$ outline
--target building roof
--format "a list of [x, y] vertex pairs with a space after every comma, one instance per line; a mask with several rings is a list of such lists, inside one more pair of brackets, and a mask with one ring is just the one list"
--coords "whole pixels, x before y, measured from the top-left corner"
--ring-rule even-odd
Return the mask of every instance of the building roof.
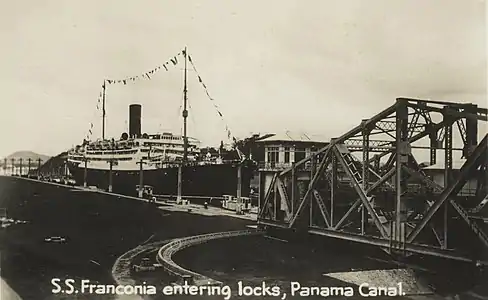
[[[422, 168], [425, 170], [445, 170], [445, 165], [444, 160], [433, 165]], [[457, 170], [461, 169], [461, 168], [466, 161], [466, 159], [459, 159], [457, 160], [453, 160], [453, 165], [452, 169]]]
[[329, 141], [323, 136], [307, 134], [302, 132], [298, 132], [284, 131], [286, 132], [275, 134], [267, 138], [257, 141], [260, 142], [299, 142], [320, 143], [326, 143]]

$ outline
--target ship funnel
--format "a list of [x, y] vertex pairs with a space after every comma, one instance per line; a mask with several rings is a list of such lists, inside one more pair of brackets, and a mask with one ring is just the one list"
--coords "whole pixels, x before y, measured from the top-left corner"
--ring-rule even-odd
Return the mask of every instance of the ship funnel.
[[141, 114], [142, 108], [140, 104], [131, 104], [129, 107], [129, 135], [131, 138], [134, 137], [140, 137], [141, 135]]

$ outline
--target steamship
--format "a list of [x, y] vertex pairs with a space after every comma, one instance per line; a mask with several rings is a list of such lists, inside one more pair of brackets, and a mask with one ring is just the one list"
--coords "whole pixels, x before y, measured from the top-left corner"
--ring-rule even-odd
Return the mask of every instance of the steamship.
[[155, 134], [141, 134], [141, 105], [133, 104], [130, 107], [129, 126], [129, 133], [123, 133], [119, 140], [100, 140], [92, 142], [85, 142], [68, 152], [68, 168], [75, 181], [80, 185], [84, 184], [86, 167], [86, 179], [87, 185], [104, 189], [108, 189], [110, 168], [112, 168], [112, 192], [132, 195], [136, 194], [136, 187], [139, 183], [141, 163], [143, 170], [143, 184], [152, 186], [154, 193], [165, 195], [176, 195], [178, 182], [178, 166], [182, 165], [182, 195], [215, 197], [236, 194], [237, 188], [237, 168], [239, 164], [243, 163], [241, 174], [242, 186], [242, 195], [248, 194], [249, 186], [253, 170], [253, 164], [238, 158], [232, 159], [235, 155], [222, 150], [217, 157], [208, 153], [202, 154], [199, 140], [187, 136], [187, 160], [183, 161], [185, 149], [184, 136], [166, 132]]
[[[87, 186], [95, 186], [102, 189], [108, 189], [111, 175], [113, 192], [129, 195], [137, 195], [137, 187], [140, 183], [140, 175], [142, 167], [143, 185], [153, 186], [153, 194], [176, 196], [178, 192], [178, 173], [181, 166], [182, 175], [182, 196], [193, 196], [218, 197], [224, 195], [236, 195], [238, 183], [238, 167], [241, 166], [241, 196], [247, 196], [252, 175], [257, 165], [252, 161], [245, 159], [238, 149], [227, 151], [221, 146], [218, 155], [213, 155], [209, 152], [204, 153], [200, 147], [200, 142], [195, 138], [186, 136], [188, 111], [186, 109], [187, 94], [186, 75], [186, 54], [185, 57], [184, 98], [185, 103], [183, 113], [183, 135], [179, 135], [168, 132], [153, 134], [142, 133], [141, 128], [142, 105], [133, 103], [129, 107], [129, 132], [121, 135], [119, 139], [107, 139], [103, 138], [92, 142], [86, 140], [81, 144], [68, 151], [68, 166], [70, 173], [78, 184], [82, 185], [86, 182]], [[105, 125], [105, 108], [103, 114], [102, 129]]]

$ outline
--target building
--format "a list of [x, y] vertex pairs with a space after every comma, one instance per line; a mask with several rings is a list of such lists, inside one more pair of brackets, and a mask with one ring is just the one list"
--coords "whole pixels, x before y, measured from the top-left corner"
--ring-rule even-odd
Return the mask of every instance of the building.
[[[444, 162], [442, 162], [423, 168], [423, 170], [427, 176], [437, 184], [444, 187], [445, 169]], [[463, 197], [471, 197], [476, 196], [478, 181], [479, 176], [473, 176], [473, 178], [469, 179], [457, 195]], [[461, 168], [465, 162], [465, 159], [461, 159], [457, 160], [453, 160], [452, 173], [452, 178], [456, 178]]]
[[[265, 153], [263, 162], [259, 162], [259, 197], [258, 206], [261, 207], [274, 175], [277, 171], [284, 170], [291, 167], [295, 163], [311, 155], [318, 150], [326, 146], [328, 143], [324, 137], [308, 135], [303, 133], [294, 133], [287, 131], [281, 134], [276, 134], [267, 138], [257, 141], [257, 143], [263, 144]], [[303, 185], [310, 180], [310, 164], [307, 162], [301, 170], [297, 174], [298, 185]], [[299, 188], [300, 191], [304, 190]]]
[[283, 134], [276, 134], [270, 137], [258, 141], [256, 142], [264, 144], [265, 152], [264, 162], [261, 162], [260, 166], [260, 170], [265, 171], [267, 170], [274, 171], [291, 167], [294, 162], [297, 162], [309, 156], [314, 152], [328, 144], [325, 139], [320, 137], [307, 135], [303, 133], [299, 134], [288, 131]]

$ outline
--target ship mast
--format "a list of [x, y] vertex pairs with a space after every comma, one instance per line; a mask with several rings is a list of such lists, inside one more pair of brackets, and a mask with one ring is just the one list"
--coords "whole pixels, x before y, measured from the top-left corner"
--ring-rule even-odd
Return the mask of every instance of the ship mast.
[[104, 80], [102, 87], [102, 140], [105, 140], [105, 120], [106, 116], [105, 105], [105, 100], [106, 84], [106, 80]]
[[187, 151], [188, 147], [187, 132], [187, 119], [188, 115], [187, 106], [187, 48], [185, 47], [183, 55], [184, 55], [184, 92], [184, 104], [182, 116], [183, 116], [183, 132], [184, 146], [183, 163], [187, 163]]

